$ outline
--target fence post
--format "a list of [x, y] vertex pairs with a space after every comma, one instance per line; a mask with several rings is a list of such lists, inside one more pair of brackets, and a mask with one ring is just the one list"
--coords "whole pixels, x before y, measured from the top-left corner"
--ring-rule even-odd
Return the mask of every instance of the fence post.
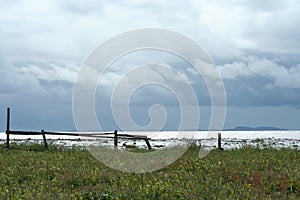
[[145, 140], [147, 146], [150, 151], [152, 148], [148, 139], [147, 137]]
[[7, 125], [6, 129], [7, 141], [6, 146], [7, 144], [7, 148], [9, 148], [9, 138], [10, 124], [10, 107], [8, 107], [7, 110]]
[[118, 144], [117, 131], [116, 129], [114, 132], [114, 147], [117, 148]]
[[218, 133], [218, 149], [223, 150], [223, 148], [221, 146], [221, 133]]
[[43, 128], [41, 131], [43, 136], [43, 139], [45, 146], [46, 151], [48, 148], [48, 146], [45, 135]]

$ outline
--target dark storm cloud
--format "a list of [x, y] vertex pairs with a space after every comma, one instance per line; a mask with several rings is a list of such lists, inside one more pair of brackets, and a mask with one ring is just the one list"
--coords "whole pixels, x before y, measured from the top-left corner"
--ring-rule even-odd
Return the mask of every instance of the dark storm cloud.
[[251, 106], [257, 107], [264, 106], [283, 106], [300, 107], [300, 101], [299, 103], [300, 95], [300, 88], [265, 88], [264, 86], [272, 83], [272, 81], [261, 77], [250, 77], [248, 78], [243, 78], [232, 81], [225, 81], [225, 85], [227, 97], [227, 105], [232, 106], [244, 107]]

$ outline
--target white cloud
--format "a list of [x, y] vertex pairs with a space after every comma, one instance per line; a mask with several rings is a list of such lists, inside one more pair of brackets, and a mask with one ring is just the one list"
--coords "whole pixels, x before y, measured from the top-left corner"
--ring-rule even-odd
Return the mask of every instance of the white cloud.
[[206, 34], [218, 41], [219, 44], [224, 43], [221, 41], [229, 41], [226, 46], [218, 46], [226, 52], [228, 45], [233, 45], [234, 48], [260, 51], [281, 52], [299, 52], [300, 51], [299, 47], [295, 41], [299, 41], [300, 28], [296, 25], [300, 18], [299, 9], [300, 11], [300, 3], [296, 0], [282, 2], [264, 1], [260, 2], [252, 1], [236, 1], [232, 0], [219, 2], [213, 1], [198, 1], [194, 0], [194, 6], [199, 10], [198, 19], [198, 23], [194, 24], [201, 30], [207, 30]]
[[300, 88], [300, 65], [293, 66], [288, 68], [279, 64], [275, 61], [264, 58], [255, 57], [254, 55], [249, 57], [245, 57], [243, 61], [236, 61], [230, 64], [226, 64], [223, 66], [217, 66], [222, 75], [223, 79], [228, 79], [232, 80], [245, 77], [255, 76], [260, 77], [264, 77], [272, 82], [266, 87], [271, 87], [294, 88]]
[[65, 2], [48, 0], [38, 2], [31, 0], [24, 0], [13, 3], [6, 2], [0, 10], [0, 30], [1, 43], [0, 52], [5, 55], [13, 61], [18, 60], [26, 61], [41, 60], [47, 61], [52, 60], [71, 60], [77, 63], [82, 61], [89, 52], [99, 44], [113, 35], [129, 30], [146, 27], [155, 27], [172, 29], [186, 34], [205, 46], [212, 55], [226, 58], [240, 56], [240, 50], [247, 49], [261, 51], [296, 52], [300, 51], [298, 43], [300, 31], [297, 25], [300, 17], [300, 3], [296, 0], [292, 0], [284, 3], [280, 2], [259, 3], [248, 1], [235, 1], [231, 0], [222, 2], [210, 1], [206, 0], [202, 1], [191, 0], [182, 2], [171, 2], [155, 0], [150, 2], [146, 1], [133, 2], [127, 1], [122, 2], [88, 1], [69, 1]]
[[16, 72], [19, 74], [26, 75], [30, 75], [34, 78], [38, 80], [49, 81], [64, 81], [72, 83], [74, 83], [76, 80], [77, 75], [78, 71], [78, 66], [70, 66], [72, 65], [66, 66], [61, 66], [53, 64], [49, 64], [51, 65], [44, 67], [46, 66], [40, 67], [42, 66], [32, 65], [24, 66], [16, 68]]
[[18, 73], [16, 68], [13, 66], [7, 65], [0, 67], [0, 78], [1, 82], [0, 91], [0, 95], [4, 95], [9, 94], [9, 95], [20, 94], [36, 94], [43, 93], [44, 89], [40, 86], [39, 81], [36, 79], [31, 78], [28, 74], [24, 75]]
[[[156, 85], [156, 88], [149, 89], [160, 97], [166, 96], [166, 92], [162, 92], [162, 88], [166, 89], [167, 88], [177, 96], [183, 98], [185, 102], [192, 102], [193, 99], [189, 100], [189, 95], [186, 93], [190, 91], [190, 82], [186, 78], [186, 77], [179, 72], [174, 70], [171, 66], [159, 64], [150, 64], [148, 65], [144, 65], [138, 66], [128, 71], [123, 74], [114, 73], [110, 72], [110, 73], [104, 75], [103, 80], [101, 80], [100, 84], [104, 83], [106, 87], [110, 87], [113, 97], [121, 103], [128, 102], [128, 97], [132, 95], [134, 91], [139, 90], [143, 86], [152, 85]], [[150, 98], [156, 99], [157, 97], [154, 96]]]
[[69, 98], [70, 93], [72, 90], [72, 85], [75, 81], [77, 77], [77, 73], [78, 67], [76, 66], [59, 64], [39, 65], [34, 65], [14, 66], [9, 63], [1, 62], [0, 65], [0, 78], [1, 82], [0, 89], [0, 95], [10, 95], [16, 97], [27, 95], [40, 96], [50, 96], [54, 99], [58, 97], [62, 99]]

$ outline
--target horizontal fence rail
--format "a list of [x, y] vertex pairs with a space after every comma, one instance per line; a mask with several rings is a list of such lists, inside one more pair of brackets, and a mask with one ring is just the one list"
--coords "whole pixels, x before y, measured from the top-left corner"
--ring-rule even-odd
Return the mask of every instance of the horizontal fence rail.
[[6, 145], [7, 143], [7, 148], [9, 148], [9, 145], [10, 135], [42, 135], [46, 150], [47, 148], [48, 150], [48, 143], [47, 145], [46, 135], [51, 135], [72, 136], [88, 137], [99, 138], [109, 138], [114, 139], [114, 145], [116, 149], [118, 146], [118, 139], [141, 140], [144, 140], [146, 143], [148, 149], [151, 150], [152, 148], [149, 141], [151, 139], [144, 135], [138, 135], [122, 134], [118, 134], [116, 129], [114, 132], [98, 133], [90, 133], [84, 132], [86, 133], [80, 132], [75, 133], [65, 132], [50, 132], [42, 130], [40, 132], [32, 131], [20, 131], [10, 130], [10, 108], [7, 108], [7, 126], [6, 130], [7, 138]]

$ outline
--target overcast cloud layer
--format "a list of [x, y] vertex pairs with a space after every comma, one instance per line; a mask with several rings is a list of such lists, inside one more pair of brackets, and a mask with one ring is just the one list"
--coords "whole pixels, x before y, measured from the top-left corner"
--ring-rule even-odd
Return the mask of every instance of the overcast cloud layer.
[[[23, 128], [38, 129], [43, 128], [69, 130], [74, 129], [72, 114], [72, 89], [82, 62], [94, 48], [111, 37], [122, 32], [145, 27], [164, 28], [174, 30], [186, 35], [203, 46], [214, 61], [224, 80], [227, 95], [228, 115], [225, 128], [241, 125], [269, 125], [295, 129], [300, 129], [300, 123], [294, 119], [300, 115], [300, 32], [299, 24], [300, 18], [300, 4], [298, 0], [276, 1], [250, 1], [246, 0], [208, 1], [191, 0], [181, 1], [142, 0], [137, 2], [133, 1], [112, 1], [82, 0], [72, 1], [46, 0], [42, 1], [24, 0], [1, 1], [0, 14], [0, 108], [2, 113], [0, 130], [4, 130], [4, 111], [7, 106], [13, 107], [13, 123], [15, 128]], [[151, 87], [136, 94], [135, 99], [139, 106], [132, 109], [139, 124], [147, 123], [147, 114], [140, 113], [154, 103], [160, 103], [169, 107], [170, 113], [179, 113], [176, 109], [176, 101], [172, 101], [171, 93], [162, 93], [160, 88]], [[200, 106], [209, 106], [209, 98], [202, 81], [193, 74], [193, 69], [186, 63], [167, 55], [161, 57], [165, 64], [176, 68], [193, 83], [193, 87], [199, 89], [198, 97], [202, 100]], [[138, 62], [130, 57], [114, 67], [105, 78], [98, 97], [105, 102], [113, 84], [122, 73], [122, 66]], [[115, 125], [110, 117], [101, 116], [106, 106], [99, 105], [100, 118], [104, 121], [104, 128], [113, 129]], [[179, 119], [171, 115], [172, 120], [167, 121], [166, 129], [174, 129]], [[147, 75], [154, 76], [153, 72], [144, 74], [145, 79]], [[157, 101], [158, 94], [163, 97], [161, 101]], [[138, 57], [143, 60], [143, 53]]]

